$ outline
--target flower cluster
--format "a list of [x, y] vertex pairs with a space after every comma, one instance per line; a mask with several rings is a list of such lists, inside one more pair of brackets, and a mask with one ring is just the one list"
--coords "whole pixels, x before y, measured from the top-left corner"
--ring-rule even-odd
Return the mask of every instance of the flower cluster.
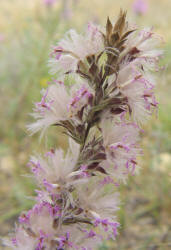
[[27, 127], [32, 134], [40, 130], [44, 133], [49, 126], [61, 126], [69, 138], [68, 151], [64, 153], [63, 149], [52, 149], [44, 156], [39, 155], [31, 157], [29, 167], [38, 186], [35, 206], [29, 212], [21, 214], [18, 225], [12, 238], [4, 243], [15, 249], [24, 249], [35, 250], [47, 249], [51, 250], [74, 249], [96, 249], [104, 239], [115, 239], [119, 225], [116, 218], [116, 212], [119, 208], [119, 194], [117, 190], [120, 183], [125, 183], [128, 177], [137, 173], [139, 169], [138, 162], [138, 157], [142, 152], [138, 144], [139, 136], [143, 125], [157, 107], [157, 102], [154, 95], [155, 80], [152, 73], [159, 70], [158, 62], [163, 53], [159, 48], [162, 39], [150, 29], [145, 29], [140, 31], [126, 22], [126, 13], [121, 11], [116, 23], [112, 24], [108, 17], [105, 29], [90, 23], [84, 35], [79, 35], [76, 31], [72, 30], [67, 33], [65, 38], [54, 47], [49, 61], [50, 71], [54, 75], [54, 79], [47, 89], [42, 91], [42, 100], [36, 104], [32, 116], [37, 120]]

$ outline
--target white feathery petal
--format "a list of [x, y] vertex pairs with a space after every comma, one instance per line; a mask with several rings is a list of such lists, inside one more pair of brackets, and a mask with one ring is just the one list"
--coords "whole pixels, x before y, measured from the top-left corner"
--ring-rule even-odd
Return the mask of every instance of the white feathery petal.
[[136, 158], [141, 152], [139, 147], [137, 144], [137, 142], [139, 138], [139, 128], [134, 125], [130, 123], [125, 124], [120, 123], [116, 124], [115, 123], [110, 121], [111, 120], [102, 120], [101, 122], [101, 126], [103, 137], [105, 150], [107, 158], [107, 159], [102, 162], [101, 165], [106, 171], [106, 172], [110, 174], [118, 180], [122, 180], [125, 183], [128, 176], [128, 174], [135, 174], [135, 165], [137, 168]]
[[72, 29], [67, 32], [64, 39], [63, 39], [59, 42], [57, 46], [61, 48], [62, 52], [60, 52], [60, 57], [58, 58], [52, 58], [49, 60], [50, 72], [50, 73], [54, 74], [58, 72], [65, 73], [63, 72], [72, 71], [76, 71], [79, 61], [83, 61], [87, 58], [85, 57], [92, 55], [97, 54], [103, 51], [104, 47], [103, 37], [98, 27], [91, 23], [88, 26], [87, 30], [84, 35], [79, 35], [76, 31]]

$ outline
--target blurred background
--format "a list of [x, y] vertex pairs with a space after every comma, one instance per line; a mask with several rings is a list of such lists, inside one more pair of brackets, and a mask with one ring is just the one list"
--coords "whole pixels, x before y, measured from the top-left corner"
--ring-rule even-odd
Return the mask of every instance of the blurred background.
[[157, 95], [159, 103], [159, 112], [145, 128], [145, 132], [142, 138], [142, 146], [144, 150], [144, 156], [140, 160], [142, 168], [140, 175], [130, 179], [128, 184], [120, 186], [122, 203], [118, 215], [121, 223], [120, 234], [115, 242], [107, 242], [99, 249], [104, 250], [147, 249], [151, 250], [160, 249], [171, 249], [171, 169], [171, 83], [171, 0], [165, 0], [62, 0], [0, 0], [0, 109], [0, 194], [0, 232], [1, 236], [7, 235], [12, 230], [20, 212], [28, 209], [33, 205], [33, 201], [27, 198], [33, 195], [35, 185], [29, 175], [27, 164], [30, 154], [46, 152], [50, 147], [59, 145], [66, 149], [66, 138], [55, 129], [49, 130], [48, 137], [39, 142], [39, 134], [29, 138], [25, 125], [31, 122], [30, 114], [34, 102], [40, 100], [40, 90], [47, 85], [51, 78], [48, 72], [47, 62], [51, 46], [57, 42], [69, 28], [74, 28], [81, 32], [89, 21], [93, 21], [99, 24], [105, 25], [107, 15], [114, 21], [119, 12], [120, 8], [127, 10], [129, 22], [137, 23], [140, 27], [153, 26], [155, 31], [161, 34], [165, 41], [164, 48], [166, 52], [161, 64], [166, 66], [160, 73], [157, 82]]

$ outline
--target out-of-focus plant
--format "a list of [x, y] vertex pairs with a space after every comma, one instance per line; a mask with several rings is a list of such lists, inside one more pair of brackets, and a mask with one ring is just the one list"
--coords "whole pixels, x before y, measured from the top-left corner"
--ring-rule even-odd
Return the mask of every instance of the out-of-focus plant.
[[135, 14], [140, 15], [145, 15], [147, 13], [148, 9], [148, 4], [147, 0], [135, 0], [133, 4], [133, 12], [134, 10]]
[[54, 5], [56, 1], [57, 0], [43, 0], [45, 5], [47, 5], [49, 7], [50, 5], [50, 7]]
[[[37, 1], [34, 6], [31, 12], [29, 12], [29, 3], [26, 4], [25, 9], [23, 9], [24, 15], [14, 17], [15, 12], [11, 12], [9, 19], [9, 25], [4, 13], [4, 18], [9, 26], [8, 32], [4, 31], [0, 37], [1, 64], [0, 77], [2, 96], [1, 100], [5, 107], [1, 106], [0, 110], [2, 118], [2, 128], [0, 132], [0, 136], [3, 140], [1, 147], [9, 144], [15, 156], [17, 152], [22, 151], [26, 144], [23, 126], [27, 119], [27, 115], [21, 112], [21, 108], [28, 112], [34, 98], [38, 98], [38, 90], [42, 85], [46, 87], [49, 80], [49, 76], [47, 68], [43, 62], [48, 59], [50, 45], [52, 41], [57, 40], [60, 33], [64, 29], [67, 24], [63, 21], [60, 21], [62, 9], [62, 6], [58, 6], [53, 8], [45, 8], [41, 1]], [[20, 138], [21, 144], [17, 144], [18, 138]], [[20, 14], [20, 4], [17, 10]], [[15, 24], [10, 28], [10, 22]]]
[[161, 38], [150, 29], [144, 29], [138, 32], [136, 27], [129, 24], [126, 20], [126, 13], [121, 11], [116, 23], [112, 24], [108, 17], [105, 29], [89, 23], [85, 35], [80, 35], [74, 30], [70, 30], [62, 40], [53, 48], [49, 62], [51, 73], [55, 75], [55, 79], [50, 83], [48, 88], [42, 90], [42, 98], [40, 102], [35, 103], [33, 116], [37, 121], [27, 127], [32, 134], [42, 129], [42, 135], [49, 126], [59, 126], [63, 128], [64, 132], [69, 138], [69, 147], [66, 154], [60, 149], [52, 149], [43, 157], [39, 155], [31, 157], [29, 164], [34, 178], [38, 185], [37, 196], [35, 197], [36, 205], [27, 212], [23, 212], [19, 218], [19, 225], [15, 228], [15, 233], [10, 240], [6, 240], [5, 244], [14, 249], [26, 249], [30, 250], [51, 249], [96, 249], [103, 240], [116, 237], [119, 224], [116, 218], [116, 212], [119, 206], [118, 187], [122, 182], [126, 183], [127, 177], [136, 175], [139, 169], [137, 158], [142, 152], [138, 144], [139, 134], [142, 130], [141, 126], [148, 120], [158, 105], [154, 95], [155, 80], [152, 73], [159, 70], [158, 63], [163, 51], [159, 49]]
[[71, 18], [72, 14], [72, 6], [75, 1], [76, 4], [76, 0], [43, 0], [45, 5], [49, 8], [52, 8], [56, 2], [60, 2], [60, 3], [62, 6], [62, 11], [61, 16], [62, 18], [67, 20]]

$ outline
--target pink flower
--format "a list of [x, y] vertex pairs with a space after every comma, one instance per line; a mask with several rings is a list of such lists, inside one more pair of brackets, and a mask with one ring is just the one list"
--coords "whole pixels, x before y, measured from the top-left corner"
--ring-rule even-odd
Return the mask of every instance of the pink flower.
[[117, 228], [121, 225], [117, 222], [110, 221], [107, 219], [101, 219], [97, 218], [94, 223], [94, 225], [100, 227], [100, 229], [104, 230], [104, 235], [106, 231], [108, 235], [108, 238], [106, 239], [115, 239], [118, 233], [117, 232]]
[[89, 186], [87, 186], [87, 184], [82, 185], [77, 188], [78, 196], [78, 204], [80, 208], [82, 208], [86, 216], [94, 218], [100, 218], [102, 219], [107, 218], [111, 220], [111, 221], [115, 219], [116, 218], [116, 214], [115, 214], [118, 209], [119, 201], [119, 193], [112, 193], [106, 194], [103, 188], [99, 186], [97, 189], [97, 185], [95, 180], [94, 179], [94, 183], [89, 182]]
[[50, 241], [54, 236], [55, 232], [54, 228], [53, 227], [53, 216], [54, 216], [51, 212], [53, 208], [52, 208], [50, 204], [46, 203], [42, 203], [34, 206], [32, 210], [28, 211], [28, 213], [24, 216], [28, 219], [26, 221], [22, 221], [23, 226], [19, 225], [16, 229], [15, 237], [12, 238], [12, 243], [9, 243], [9, 247], [10, 245], [13, 249], [17, 249], [21, 250], [24, 249], [28, 250], [39, 249], [43, 249], [43, 247], [49, 247]]
[[148, 4], [146, 0], [135, 0], [133, 4], [133, 9], [136, 14], [143, 15], [147, 13], [148, 9]]
[[4, 34], [0, 33], [0, 42], [2, 42], [6, 39], [5, 38]]
[[102, 120], [101, 125], [104, 142], [105, 151], [107, 156], [107, 159], [103, 161], [101, 165], [103, 166], [107, 173], [109, 173], [117, 180], [121, 180], [125, 182], [128, 176], [128, 174], [134, 174], [135, 172], [135, 167], [137, 164], [137, 159], [136, 161], [137, 156], [141, 153], [139, 146], [137, 144], [139, 131], [138, 127], [133, 124], [129, 123], [117, 123], [119, 124], [110, 121]]
[[40, 157], [41, 156], [36, 157], [32, 156], [29, 164], [32, 169], [32, 171], [34, 175], [34, 177], [41, 187], [45, 187], [47, 191], [54, 195], [59, 193], [60, 194], [63, 189], [68, 190], [72, 185], [76, 185], [78, 181], [81, 184], [81, 180], [74, 177], [80, 176], [82, 177], [82, 181], [84, 182], [86, 178], [86, 176], [82, 175], [82, 170], [76, 171], [74, 169], [76, 165], [78, 159], [79, 151], [79, 146], [75, 142], [70, 140], [70, 147], [74, 147], [74, 149], [72, 149], [68, 150], [68, 152], [64, 157], [64, 152], [60, 149], [56, 149], [52, 155], [47, 155], [46, 158]]
[[37, 244], [37, 239], [33, 237], [29, 236], [31, 235], [25, 231], [21, 225], [17, 227], [16, 226], [15, 233], [12, 238], [8, 240], [6, 238], [3, 242], [4, 244], [12, 249], [17, 250], [24, 250], [22, 249], [28, 250], [32, 250], [36, 248]]
[[57, 1], [55, 0], [43, 0], [45, 5], [50, 6], [51, 6]]
[[137, 64], [143, 64], [149, 71], [149, 68], [156, 70], [158, 67], [158, 62], [161, 57], [164, 51], [160, 49], [160, 47], [163, 42], [163, 41], [162, 37], [153, 32], [152, 28], [144, 28], [144, 29], [138, 32], [134, 32], [130, 34], [129, 39], [127, 39], [125, 48], [121, 54], [120, 59], [121, 61], [124, 57], [125, 60], [132, 61], [135, 59], [137, 60]]
[[50, 85], [46, 91], [42, 91], [43, 96], [40, 102], [35, 104], [35, 108], [33, 109], [34, 113], [30, 115], [32, 115], [37, 121], [34, 123], [27, 126], [28, 130], [32, 135], [42, 129], [42, 135], [50, 125], [58, 124], [62, 121], [69, 120], [71, 119], [75, 124], [81, 124], [84, 120], [92, 103], [93, 96], [94, 92], [89, 86], [86, 80], [83, 81], [82, 79], [76, 78], [76, 82], [71, 88], [67, 88], [64, 84], [59, 83]]
[[47, 127], [56, 123], [67, 118], [67, 107], [63, 104], [69, 102], [69, 96], [64, 85], [58, 84], [54, 85], [51, 85], [48, 89], [47, 91], [42, 91], [43, 96], [41, 101], [40, 103], [36, 103], [35, 106], [34, 113], [31, 115], [37, 120], [35, 123], [28, 125], [28, 129], [32, 134], [42, 129], [45, 131]]
[[[76, 71], [78, 67], [78, 64], [81, 60], [83, 63], [87, 56], [89, 56], [97, 54], [103, 51], [104, 49], [103, 37], [98, 27], [93, 24], [89, 23], [88, 27], [86, 31], [85, 35], [79, 35], [75, 30], [71, 30], [66, 33], [65, 39], [62, 39], [58, 44], [59, 47], [62, 48], [61, 50], [53, 53], [55, 55], [49, 60], [50, 72], [53, 74], [60, 72]], [[59, 56], [60, 53], [60, 58]]]
[[129, 108], [129, 112], [132, 117], [134, 122], [140, 125], [144, 124], [150, 118], [153, 108], [157, 107], [157, 102], [154, 102], [154, 93], [153, 95], [154, 82], [150, 75], [146, 73], [145, 68], [144, 70], [140, 69], [141, 65], [138, 60], [139, 59], [137, 59], [132, 62], [128, 64], [126, 64], [122, 66], [118, 75], [117, 84], [118, 87], [123, 96], [127, 98]]

